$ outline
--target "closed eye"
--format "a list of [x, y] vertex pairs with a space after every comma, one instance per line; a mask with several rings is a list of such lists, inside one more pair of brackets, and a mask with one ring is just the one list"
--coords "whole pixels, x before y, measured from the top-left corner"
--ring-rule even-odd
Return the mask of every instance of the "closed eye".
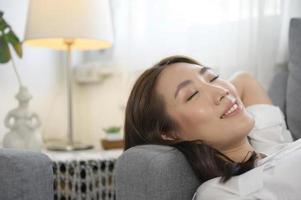
[[215, 81], [218, 77], [219, 79], [219, 75], [215, 76], [212, 80], [209, 81], [211, 82]]
[[186, 101], [188, 101], [192, 99], [196, 94], [198, 94], [199, 91], [194, 92], [190, 97], [188, 97]]

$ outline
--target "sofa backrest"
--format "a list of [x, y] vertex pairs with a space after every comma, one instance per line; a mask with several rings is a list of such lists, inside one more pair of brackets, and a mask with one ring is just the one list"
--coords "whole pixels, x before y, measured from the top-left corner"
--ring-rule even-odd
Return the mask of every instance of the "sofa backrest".
[[286, 104], [286, 112], [288, 127], [293, 135], [294, 139], [297, 139], [301, 137], [301, 18], [295, 18], [290, 21], [289, 40], [289, 56], [288, 79], [287, 83]]
[[191, 200], [198, 186], [201, 184], [194, 174], [184, 155], [174, 148], [173, 147], [157, 145], [140, 145], [132, 148], [124, 152], [117, 162], [115, 171], [116, 187], [116, 194], [117, 200], [153, 200], [157, 199], [164, 200]]
[[5, 149], [0, 148], [0, 200], [53, 200], [54, 196], [53, 189], [53, 175], [52, 162], [46, 155], [41, 153], [24, 150], [9, 149]]

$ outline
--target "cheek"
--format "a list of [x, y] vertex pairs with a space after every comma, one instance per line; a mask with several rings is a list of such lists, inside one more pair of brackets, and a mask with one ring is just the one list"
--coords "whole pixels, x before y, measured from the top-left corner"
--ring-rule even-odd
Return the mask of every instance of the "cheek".
[[215, 120], [213, 119], [215, 118], [212, 113], [214, 113], [213, 112], [208, 105], [206, 109], [195, 109], [195, 107], [185, 110], [185, 113], [181, 112], [183, 113], [177, 115], [176, 120], [180, 127], [181, 131], [180, 130], [180, 135], [181, 139], [186, 140], [204, 140], [206, 136], [206, 135], [202, 133], [208, 133], [208, 126], [210, 127]]

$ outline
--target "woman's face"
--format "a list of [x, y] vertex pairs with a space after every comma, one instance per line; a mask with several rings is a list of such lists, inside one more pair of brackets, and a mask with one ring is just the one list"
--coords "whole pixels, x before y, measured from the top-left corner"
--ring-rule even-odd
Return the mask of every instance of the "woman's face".
[[[237, 93], [235, 86], [230, 82], [219, 77], [212, 70], [202, 66], [185, 63], [176, 63], [164, 69], [161, 73], [157, 83], [156, 90], [164, 99], [166, 110], [170, 117], [177, 123], [180, 130], [175, 134], [179, 138], [186, 141], [197, 140], [201, 140], [211, 146], [220, 150], [226, 149], [236, 144], [246, 137], [254, 125], [254, 119], [245, 109], [243, 104]], [[222, 116], [228, 108], [232, 106], [236, 102], [238, 109], [231, 114], [226, 116]], [[170, 134], [166, 133], [167, 137]]]

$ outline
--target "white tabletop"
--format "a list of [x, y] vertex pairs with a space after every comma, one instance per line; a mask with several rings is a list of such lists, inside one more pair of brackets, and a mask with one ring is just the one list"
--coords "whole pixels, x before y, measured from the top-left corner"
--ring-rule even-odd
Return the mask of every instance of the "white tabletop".
[[112, 159], [116, 159], [122, 154], [123, 150], [121, 149], [106, 150], [102, 150], [92, 149], [93, 150], [73, 151], [65, 151], [67, 152], [61, 151], [55, 151], [43, 150], [42, 153], [44, 153], [50, 157], [50, 159], [58, 161], [81, 160], [88, 160], [92, 159], [92, 160], [96, 159], [107, 160]]

